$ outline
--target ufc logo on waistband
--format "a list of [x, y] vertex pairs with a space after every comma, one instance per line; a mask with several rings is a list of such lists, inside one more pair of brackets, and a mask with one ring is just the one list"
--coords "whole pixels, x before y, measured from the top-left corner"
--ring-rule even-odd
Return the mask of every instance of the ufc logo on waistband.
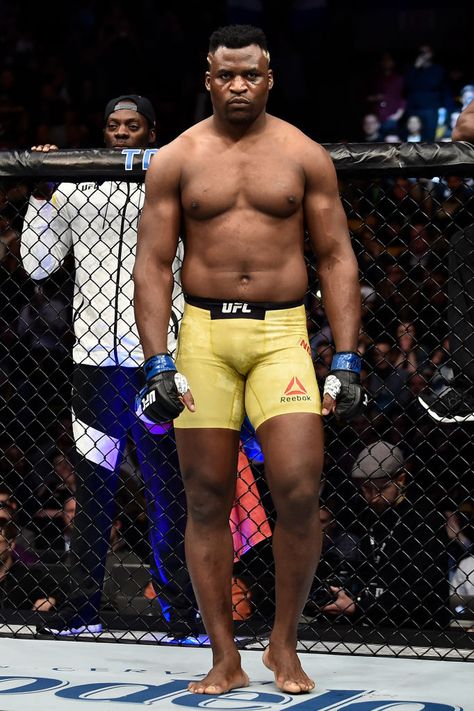
[[237, 302], [223, 302], [222, 307], [222, 312], [227, 314], [240, 312], [245, 313], [252, 313], [251, 309], [247, 303]]
[[144, 411], [147, 407], [155, 402], [156, 398], [156, 394], [154, 390], [152, 390], [141, 400], [142, 410]]

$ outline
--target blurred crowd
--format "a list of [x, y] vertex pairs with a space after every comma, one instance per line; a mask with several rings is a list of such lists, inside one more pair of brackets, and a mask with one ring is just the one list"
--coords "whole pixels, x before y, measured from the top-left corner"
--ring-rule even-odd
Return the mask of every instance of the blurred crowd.
[[370, 140], [441, 140], [449, 137], [452, 123], [472, 92], [473, 72], [471, 53], [460, 45], [458, 52], [438, 57], [434, 47], [407, 36], [406, 50], [394, 52], [358, 51], [356, 77], [348, 63], [349, 43], [343, 54], [331, 44], [331, 33], [340, 34], [336, 11], [330, 3], [304, 2], [266, 3], [261, 1], [217, 0], [200, 5], [189, 3], [171, 8], [167, 3], [143, 2], [132, 9], [123, 2], [97, 3], [87, 0], [75, 3], [73, 8], [59, 7], [45, 24], [43, 8], [33, 3], [15, 3], [5, 0], [0, 19], [0, 150], [27, 148], [36, 144], [55, 143], [61, 148], [102, 147], [102, 107], [110, 97], [128, 92], [148, 96], [153, 102], [158, 118], [158, 144], [167, 143], [185, 128], [210, 114], [209, 100], [203, 86], [208, 36], [218, 25], [233, 22], [248, 22], [263, 26], [268, 36], [276, 81], [269, 103], [271, 112], [296, 124], [313, 138], [322, 142]]

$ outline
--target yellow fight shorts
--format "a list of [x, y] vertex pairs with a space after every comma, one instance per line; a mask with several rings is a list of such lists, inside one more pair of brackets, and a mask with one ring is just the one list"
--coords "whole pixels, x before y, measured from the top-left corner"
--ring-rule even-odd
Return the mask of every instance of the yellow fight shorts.
[[179, 334], [176, 364], [179, 372], [186, 376], [196, 404], [196, 411], [192, 413], [185, 409], [174, 422], [175, 428], [222, 428], [240, 430], [245, 411], [255, 429], [271, 417], [291, 413], [321, 413], [321, 402], [308, 340], [305, 310], [301, 302], [281, 304], [251, 303], [211, 300], [186, 296], [185, 310]]

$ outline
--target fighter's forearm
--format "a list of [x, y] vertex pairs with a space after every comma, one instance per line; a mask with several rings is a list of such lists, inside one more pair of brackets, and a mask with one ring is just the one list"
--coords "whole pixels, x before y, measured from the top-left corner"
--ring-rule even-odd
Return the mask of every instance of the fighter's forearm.
[[324, 306], [332, 332], [335, 345], [337, 351], [356, 351], [359, 337], [361, 310], [361, 302], [357, 263], [354, 255], [350, 254], [342, 258], [334, 258], [330, 257], [320, 260], [318, 269]]
[[168, 349], [168, 332], [171, 312], [172, 294], [174, 280], [171, 269], [164, 269], [148, 264], [143, 271], [136, 268], [134, 272], [135, 291], [134, 300], [135, 317], [140, 338], [144, 353], [145, 359], [158, 353], [166, 353]]

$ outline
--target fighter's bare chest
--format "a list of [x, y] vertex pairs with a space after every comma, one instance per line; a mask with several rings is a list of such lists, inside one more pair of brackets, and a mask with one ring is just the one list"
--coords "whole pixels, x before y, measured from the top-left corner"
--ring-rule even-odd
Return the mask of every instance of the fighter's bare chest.
[[304, 176], [298, 166], [284, 157], [258, 153], [235, 158], [208, 159], [191, 164], [184, 179], [181, 193], [183, 210], [187, 215], [196, 219], [208, 219], [234, 209], [250, 209], [278, 217], [288, 217], [300, 209], [304, 194]]

